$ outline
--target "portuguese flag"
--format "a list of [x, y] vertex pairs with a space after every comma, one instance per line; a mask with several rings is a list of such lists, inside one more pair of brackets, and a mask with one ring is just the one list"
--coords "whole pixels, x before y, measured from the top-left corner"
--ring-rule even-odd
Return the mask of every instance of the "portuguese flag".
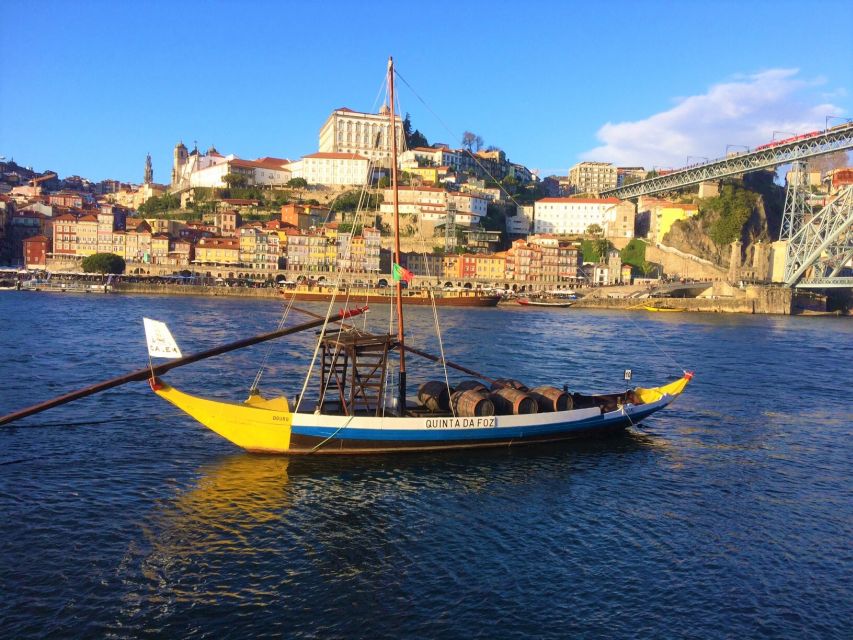
[[392, 276], [395, 281], [404, 281], [408, 284], [413, 280], [414, 276], [412, 272], [408, 270], [396, 263], [392, 263]]

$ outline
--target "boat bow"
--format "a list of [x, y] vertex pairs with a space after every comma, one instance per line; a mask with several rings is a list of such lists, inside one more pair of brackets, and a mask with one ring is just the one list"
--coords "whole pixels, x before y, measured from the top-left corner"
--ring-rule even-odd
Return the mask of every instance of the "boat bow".
[[208, 428], [240, 447], [253, 452], [287, 452], [290, 447], [292, 416], [286, 399], [282, 397], [267, 399], [255, 394], [251, 395], [244, 403], [237, 403], [206, 399], [184, 393], [167, 384], [157, 377], [148, 382], [155, 393], [189, 415]]

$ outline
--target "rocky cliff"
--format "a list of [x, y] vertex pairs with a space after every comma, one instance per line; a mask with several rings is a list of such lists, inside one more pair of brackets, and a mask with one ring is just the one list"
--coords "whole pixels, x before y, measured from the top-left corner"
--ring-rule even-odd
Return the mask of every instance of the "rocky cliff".
[[663, 244], [700, 257], [723, 267], [728, 267], [730, 259], [729, 242], [740, 239], [743, 244], [743, 258], [750, 259], [753, 244], [758, 241], [766, 242], [778, 239], [784, 205], [785, 190], [773, 182], [773, 172], [757, 172], [744, 176], [743, 180], [726, 181], [719, 197], [698, 199], [699, 214], [693, 218], [676, 222], [663, 239]]

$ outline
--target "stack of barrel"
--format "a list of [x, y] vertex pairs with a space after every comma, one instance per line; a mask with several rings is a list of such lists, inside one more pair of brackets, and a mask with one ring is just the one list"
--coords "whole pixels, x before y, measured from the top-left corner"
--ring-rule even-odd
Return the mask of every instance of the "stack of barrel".
[[498, 379], [492, 383], [491, 390], [477, 380], [464, 380], [450, 389], [444, 382], [432, 381], [422, 384], [418, 391], [418, 398], [422, 405], [433, 413], [445, 413], [449, 412], [458, 417], [477, 417], [499, 415], [519, 415], [571, 410], [573, 405], [571, 397], [567, 392], [551, 386], [541, 386], [530, 389], [519, 381], [510, 379]]

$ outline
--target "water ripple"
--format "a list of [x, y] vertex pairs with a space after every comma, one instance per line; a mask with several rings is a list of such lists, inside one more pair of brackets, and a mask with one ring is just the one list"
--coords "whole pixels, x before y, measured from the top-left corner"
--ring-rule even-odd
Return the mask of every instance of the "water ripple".
[[[679, 365], [696, 369], [698, 378], [677, 404], [621, 438], [562, 446], [385, 458], [297, 459], [245, 455], [154, 398], [142, 383], [74, 403], [0, 431], [0, 628], [3, 637], [137, 637], [448, 638], [850, 637], [853, 518], [849, 473], [853, 411], [845, 399], [853, 385], [850, 369], [836, 366], [853, 356], [853, 330], [849, 321], [813, 323], [801, 318], [733, 317], [709, 314], [667, 319], [621, 312], [522, 310], [442, 310], [448, 356], [491, 374], [511, 363], [514, 377], [533, 383], [565, 381], [578, 390], [623, 386], [621, 369], [632, 368], [638, 385], [679, 375]], [[275, 327], [280, 309], [276, 302], [148, 297], [19, 295], [0, 295], [0, 311], [13, 320], [0, 345], [0, 413], [146, 363], [139, 323], [142, 314], [168, 321], [186, 353]], [[271, 362], [263, 387], [291, 394], [299, 390], [313, 336], [304, 334], [170, 373], [176, 384], [218, 397], [240, 398], [269, 347]], [[409, 320], [416, 345], [435, 351], [430, 313], [416, 309]], [[52, 330], [49, 342], [12, 308], [22, 304]], [[368, 326], [388, 326], [381, 307]]]

